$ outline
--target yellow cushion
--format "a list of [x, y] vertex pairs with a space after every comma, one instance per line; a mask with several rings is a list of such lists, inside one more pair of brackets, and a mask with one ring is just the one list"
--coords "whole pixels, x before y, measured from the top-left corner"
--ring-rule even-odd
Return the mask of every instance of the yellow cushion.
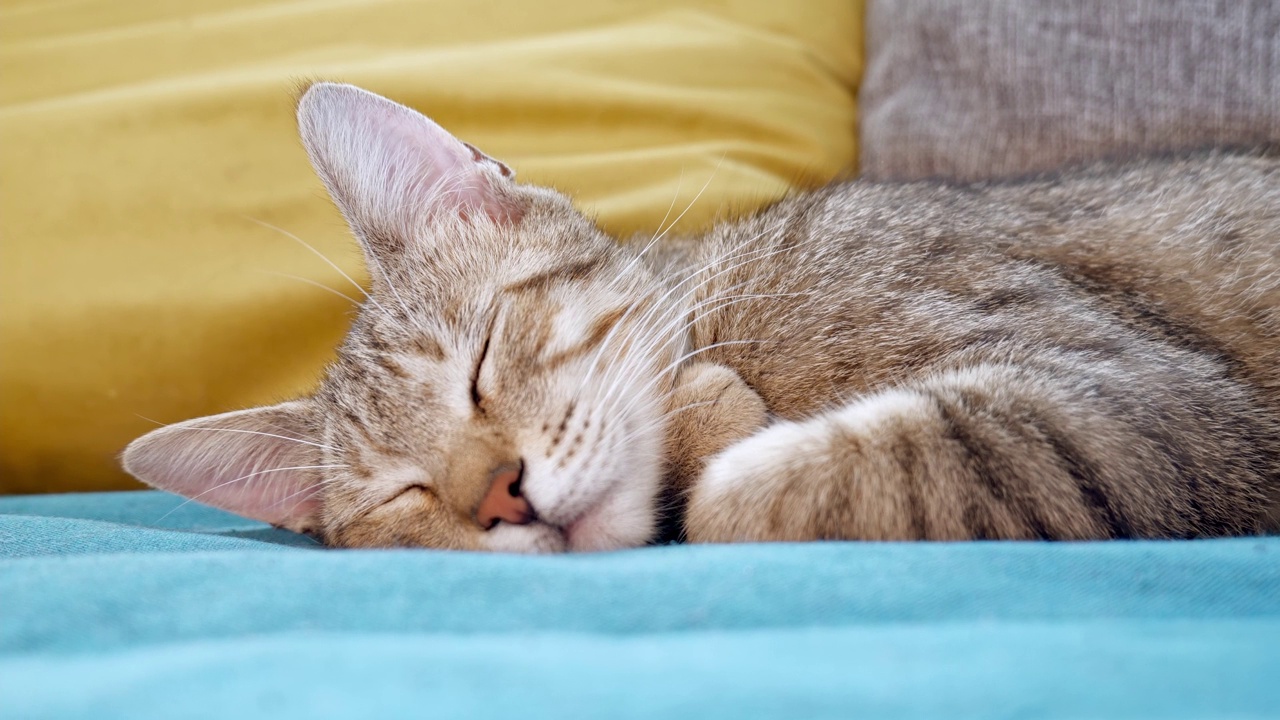
[[612, 233], [651, 231], [702, 194], [677, 227], [703, 227], [725, 209], [748, 210], [796, 185], [815, 185], [854, 166], [855, 96], [861, 61], [861, 3], [834, 0], [785, 3], [774, 0], [662, 1], [394, 0], [366, 3], [229, 0], [47, 2], [43, 0], [6, 0], [0, 20], [0, 493], [133, 487], [114, 460], [126, 441], [160, 423], [278, 400], [311, 388], [350, 320], [348, 302], [308, 283], [318, 283], [356, 297], [359, 292], [305, 247], [254, 220], [297, 234], [359, 281], [364, 277], [356, 248], [314, 177], [294, 133], [291, 92], [306, 77], [349, 81], [416, 107], [462, 138], [509, 163], [524, 181], [548, 184], [570, 193]]

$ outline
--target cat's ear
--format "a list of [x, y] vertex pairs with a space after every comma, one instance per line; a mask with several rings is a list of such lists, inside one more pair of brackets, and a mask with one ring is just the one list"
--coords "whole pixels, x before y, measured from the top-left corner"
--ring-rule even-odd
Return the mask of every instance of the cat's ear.
[[125, 470], [151, 486], [244, 516], [303, 533], [315, 530], [321, 503], [317, 496], [321, 479], [315, 466], [322, 464], [321, 445], [310, 437], [308, 401], [294, 401], [266, 407], [211, 416], [163, 427], [134, 440], [123, 453], [122, 462]]
[[427, 117], [407, 107], [352, 85], [323, 82], [311, 85], [300, 98], [297, 111], [300, 134], [314, 168], [357, 235], [370, 244], [385, 240], [394, 245], [417, 235], [424, 223], [446, 216], [474, 219], [482, 216], [502, 224], [519, 220], [523, 205], [515, 188], [510, 168], [456, 138]]

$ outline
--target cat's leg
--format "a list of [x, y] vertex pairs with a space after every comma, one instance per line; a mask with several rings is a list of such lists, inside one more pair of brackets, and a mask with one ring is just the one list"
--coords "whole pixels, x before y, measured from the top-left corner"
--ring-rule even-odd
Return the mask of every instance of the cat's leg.
[[752, 435], [766, 425], [768, 412], [762, 399], [731, 369], [723, 365], [708, 362], [696, 361], [682, 368], [667, 401], [667, 420], [664, 453], [666, 464], [664, 484], [674, 492], [683, 495], [702, 471], [707, 460], [736, 442]]
[[[1245, 395], [1229, 383], [1188, 375], [1184, 365], [1170, 364], [1148, 374], [1117, 371], [1115, 366], [1026, 368], [1009, 365], [987, 365], [942, 373], [859, 399], [804, 421], [775, 423], [713, 457], [691, 493], [686, 520], [687, 538], [696, 542], [843, 539], [909, 540], [913, 539], [1179, 537], [1249, 532], [1260, 520], [1258, 487], [1268, 473], [1275, 474], [1275, 458], [1260, 458], [1258, 417]], [[1184, 393], [1158, 385], [1188, 386]]]
[[682, 368], [667, 399], [664, 451], [665, 464], [662, 490], [658, 502], [659, 530], [655, 539], [661, 543], [683, 538], [683, 508], [689, 489], [704, 469], [706, 461], [734, 443], [750, 436], [765, 426], [769, 415], [764, 402], [734, 371], [723, 365], [696, 360]]

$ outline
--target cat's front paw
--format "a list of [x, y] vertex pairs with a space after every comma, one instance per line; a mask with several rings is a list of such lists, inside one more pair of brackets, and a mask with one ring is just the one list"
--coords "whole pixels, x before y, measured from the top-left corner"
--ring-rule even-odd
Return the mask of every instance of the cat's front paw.
[[790, 521], [798, 512], [807, 512], [808, 508], [796, 507], [793, 496], [815, 474], [827, 472], [819, 463], [827, 454], [827, 440], [822, 433], [816, 431], [811, 422], [779, 422], [731, 446], [709, 460], [703, 473], [691, 491], [686, 513], [686, 538], [692, 542], [742, 542], [813, 538], [783, 535], [784, 526], [794, 525]]
[[668, 422], [665, 453], [667, 460], [665, 486], [673, 493], [684, 493], [702, 471], [707, 459], [764, 427], [769, 416], [764, 402], [734, 371], [723, 365], [699, 361], [682, 368], [668, 401]]
[[685, 528], [687, 540], [695, 542], [805, 541], [824, 539], [909, 540], [923, 537], [921, 514], [926, 509], [917, 473], [925, 469], [938, 434], [936, 413], [927, 397], [904, 391], [884, 393], [801, 422], [779, 422], [733, 445], [711, 459], [689, 495]]

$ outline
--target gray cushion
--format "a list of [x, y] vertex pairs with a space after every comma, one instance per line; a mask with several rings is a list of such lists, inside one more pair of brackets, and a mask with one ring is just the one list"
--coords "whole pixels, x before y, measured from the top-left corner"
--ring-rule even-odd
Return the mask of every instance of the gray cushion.
[[967, 179], [1017, 175], [1093, 158], [1222, 144], [1245, 144], [1280, 139], [1280, 2], [1264, 0], [1059, 0], [1055, 2], [1011, 2], [972, 0], [873, 0], [867, 12], [868, 59], [861, 98], [861, 172], [877, 178], [953, 177]]

